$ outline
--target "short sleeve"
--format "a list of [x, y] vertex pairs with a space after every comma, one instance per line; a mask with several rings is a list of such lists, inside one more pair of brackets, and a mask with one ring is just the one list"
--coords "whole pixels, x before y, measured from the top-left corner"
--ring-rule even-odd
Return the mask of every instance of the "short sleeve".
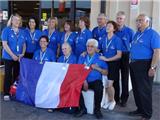
[[157, 32], [153, 31], [153, 34], [151, 40], [151, 48], [153, 49], [160, 48], [160, 36]]
[[6, 29], [5, 27], [2, 31], [1, 38], [2, 41], [8, 41], [8, 36], [9, 30], [7, 26]]

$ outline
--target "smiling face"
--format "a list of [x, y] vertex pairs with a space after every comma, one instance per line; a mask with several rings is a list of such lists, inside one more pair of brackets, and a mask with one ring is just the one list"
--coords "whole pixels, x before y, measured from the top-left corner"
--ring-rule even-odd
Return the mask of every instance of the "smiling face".
[[106, 20], [105, 16], [99, 15], [101, 16], [98, 16], [97, 20], [98, 26], [102, 27], [103, 26], [106, 24]]
[[40, 40], [40, 45], [41, 49], [43, 49], [47, 48], [48, 43], [45, 37], [44, 39], [43, 36]]
[[71, 52], [71, 48], [68, 43], [64, 43], [62, 46], [62, 51], [64, 55], [64, 56], [68, 56]]
[[79, 20], [79, 28], [82, 29], [86, 27], [85, 24], [85, 22], [81, 20]]
[[20, 27], [21, 23], [21, 18], [17, 16], [13, 16], [12, 19], [11, 24], [12, 22], [12, 26], [17, 28]]
[[54, 19], [49, 19], [48, 22], [48, 28], [53, 29], [56, 27], [56, 20]]
[[71, 31], [71, 28], [69, 24], [65, 23], [64, 25], [64, 29], [66, 32]]
[[87, 52], [89, 55], [93, 55], [96, 51], [97, 49], [94, 44], [94, 42], [90, 42], [89, 44], [88, 42], [87, 48]]
[[36, 23], [34, 19], [30, 19], [29, 21], [29, 25], [30, 29], [35, 29], [36, 25]]
[[149, 21], [145, 19], [145, 16], [140, 15], [137, 17], [136, 24], [138, 30], [143, 30], [147, 27], [149, 26]]
[[113, 24], [109, 23], [108, 22], [106, 29], [107, 32], [109, 33], [113, 33], [115, 30]]
[[123, 26], [125, 23], [125, 15], [117, 15], [116, 20], [116, 21], [118, 25], [119, 26]]

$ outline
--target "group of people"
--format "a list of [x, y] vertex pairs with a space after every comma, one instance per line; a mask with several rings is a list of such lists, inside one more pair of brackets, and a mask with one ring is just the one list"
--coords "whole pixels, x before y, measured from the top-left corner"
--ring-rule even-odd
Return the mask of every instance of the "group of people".
[[[152, 89], [153, 79], [159, 58], [160, 50], [160, 35], [149, 26], [150, 21], [149, 17], [144, 14], [138, 16], [136, 21], [137, 29], [136, 33], [129, 27], [125, 25], [125, 21], [126, 17], [124, 11], [118, 11], [116, 18], [116, 22], [112, 20], [107, 19], [106, 15], [102, 13], [98, 15], [97, 20], [98, 26], [91, 31], [89, 28], [90, 24], [88, 17], [84, 16], [80, 17], [79, 22], [79, 31], [74, 31], [74, 26], [71, 20], [66, 20], [64, 24], [64, 31], [62, 32], [58, 31], [58, 20], [55, 16], [48, 19], [48, 28], [41, 32], [37, 27], [37, 23], [35, 18], [31, 17], [28, 22], [28, 27], [24, 29], [21, 29], [22, 23], [22, 19], [20, 15], [16, 14], [11, 15], [7, 25], [3, 30], [1, 36], [3, 51], [2, 57], [4, 61], [5, 67], [4, 94], [4, 100], [10, 100], [10, 96], [9, 91], [11, 86], [15, 80], [18, 80], [19, 72], [19, 62], [22, 57], [24, 57], [35, 60], [42, 64], [46, 61], [57, 62], [72, 64], [85, 64], [86, 68], [91, 68], [92, 69], [85, 81], [82, 88], [83, 92], [91, 89], [95, 92], [94, 99], [95, 103], [94, 112], [96, 118], [102, 118], [101, 108], [101, 103], [103, 92], [103, 88], [105, 86], [107, 92], [109, 101], [102, 106], [105, 109], [113, 110], [116, 104], [125, 107], [129, 96], [128, 88], [129, 68], [132, 82], [133, 92], [137, 109], [138, 110], [128, 113], [131, 115], [141, 115], [143, 120], [149, 120], [152, 115]], [[81, 93], [79, 108], [75, 116], [79, 117], [88, 112], [87, 111], [84, 102], [83, 96]], [[107, 84], [103, 86], [102, 80], [102, 76], [108, 76]], [[120, 79], [121, 77], [122, 88], [122, 92], [120, 96]]]

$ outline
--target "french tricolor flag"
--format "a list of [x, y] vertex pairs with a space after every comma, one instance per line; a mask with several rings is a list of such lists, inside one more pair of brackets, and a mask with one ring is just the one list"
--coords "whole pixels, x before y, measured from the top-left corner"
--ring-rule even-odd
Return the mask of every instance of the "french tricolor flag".
[[79, 101], [81, 89], [84, 81], [88, 75], [90, 71], [90, 70], [85, 69], [84, 65], [74, 64], [57, 63], [53, 62], [45, 62], [44, 64], [40, 64], [39, 62], [32, 60], [26, 59], [22, 59], [20, 63], [20, 78], [19, 83], [17, 87], [16, 94], [16, 100], [20, 101], [26, 104], [32, 105], [36, 107], [43, 108], [56, 108], [71, 107], [75, 107], [79, 105]]

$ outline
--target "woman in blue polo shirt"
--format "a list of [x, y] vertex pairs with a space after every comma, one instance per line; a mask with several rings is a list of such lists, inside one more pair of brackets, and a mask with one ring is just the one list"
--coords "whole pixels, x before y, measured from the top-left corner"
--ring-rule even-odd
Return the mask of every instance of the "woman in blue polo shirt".
[[[77, 34], [74, 32], [73, 33], [74, 27], [71, 20], [66, 20], [64, 26], [64, 33], [63, 31], [60, 42], [61, 47], [64, 42], [65, 42], [69, 43], [72, 49], [73, 54], [74, 53], [75, 45], [75, 39]], [[60, 55], [62, 55], [62, 50], [60, 50]]]
[[108, 21], [107, 23], [106, 32], [107, 30], [107, 35], [102, 38], [102, 50], [103, 56], [100, 57], [100, 59], [106, 61], [108, 63], [109, 69], [108, 68], [109, 72], [108, 75], [109, 85], [107, 89], [109, 97], [109, 101], [104, 107], [104, 108], [108, 108], [109, 110], [113, 110], [115, 106], [116, 102], [115, 104], [114, 96], [115, 92], [113, 87], [113, 83], [118, 79], [119, 67], [119, 61], [121, 57], [122, 54], [121, 49], [122, 44], [119, 38], [114, 34], [117, 30], [117, 26], [116, 22], [112, 21]]
[[4, 28], [1, 35], [2, 42], [3, 48], [2, 57], [4, 61], [5, 67], [5, 71], [4, 88], [4, 100], [10, 100], [9, 92], [10, 88], [10, 87], [14, 82], [14, 81], [18, 79], [19, 73], [19, 62], [20, 58], [24, 56], [25, 51], [26, 47], [25, 42], [25, 35], [23, 30], [21, 29], [20, 29], [22, 21], [22, 20], [21, 16], [17, 14], [12, 14], [7, 24], [7, 27]]
[[48, 19], [48, 29], [45, 29], [42, 34], [48, 36], [49, 39], [48, 48], [52, 49], [56, 56], [58, 57], [59, 56], [60, 48], [60, 43], [59, 45], [60, 39], [60, 34], [58, 30], [57, 31], [58, 21], [56, 17], [52, 17]]
[[89, 38], [92, 38], [92, 32], [89, 30], [90, 22], [88, 18], [89, 17], [84, 16], [82, 17], [80, 17], [79, 24], [80, 31], [79, 31], [77, 36], [75, 40], [75, 54], [77, 58], [84, 52], [86, 51], [86, 43]]
[[39, 45], [39, 41], [38, 41], [41, 36], [42, 32], [40, 30], [36, 29], [37, 23], [36, 24], [36, 19], [34, 17], [30, 17], [32, 18], [29, 18], [28, 29], [27, 27], [25, 31], [26, 35], [26, 50], [25, 57], [28, 58], [32, 59], [33, 57], [34, 52], [40, 47], [38, 47]]
[[76, 56], [72, 53], [72, 49], [69, 43], [66, 42], [62, 44], [62, 49], [63, 55], [59, 57], [59, 60], [58, 58], [57, 62], [66, 63], [72, 64], [76, 64], [77, 62]]
[[56, 61], [56, 57], [53, 51], [49, 48], [47, 48], [48, 43], [49, 41], [47, 36], [41, 36], [39, 40], [40, 47], [41, 47], [39, 50], [35, 51], [33, 58], [35, 60], [39, 61], [41, 65], [42, 63], [43, 65], [44, 61], [48, 61], [53, 62], [51, 61], [55, 62]]

